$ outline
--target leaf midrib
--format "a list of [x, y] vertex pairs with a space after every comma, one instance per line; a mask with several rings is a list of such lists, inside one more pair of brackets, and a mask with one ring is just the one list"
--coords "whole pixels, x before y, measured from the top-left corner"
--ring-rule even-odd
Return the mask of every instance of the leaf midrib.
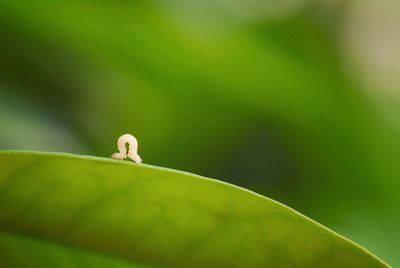
[[47, 244], [61, 248], [68, 249], [85, 253], [88, 253], [99, 257], [103, 257], [111, 259], [117, 261], [123, 262], [134, 267], [135, 267], [135, 264], [140, 265], [145, 265], [149, 268], [158, 268], [161, 266], [155, 266], [145, 263], [140, 263], [136, 261], [103, 251], [95, 249], [92, 249], [73, 244], [60, 240], [53, 239], [37, 235], [19, 230], [15, 230], [7, 228], [3, 226], [0, 227], [0, 232], [8, 235], [23, 239]]

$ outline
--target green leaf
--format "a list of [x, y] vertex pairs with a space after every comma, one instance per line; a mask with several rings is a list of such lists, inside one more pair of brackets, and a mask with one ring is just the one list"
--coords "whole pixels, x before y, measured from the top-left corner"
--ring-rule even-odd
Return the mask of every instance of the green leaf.
[[387, 267], [389, 266], [361, 247], [282, 204], [244, 189], [219, 181], [183, 172], [124, 161], [56, 153], [43, 153], [4, 151], [0, 153], [0, 267], [230, 267]]

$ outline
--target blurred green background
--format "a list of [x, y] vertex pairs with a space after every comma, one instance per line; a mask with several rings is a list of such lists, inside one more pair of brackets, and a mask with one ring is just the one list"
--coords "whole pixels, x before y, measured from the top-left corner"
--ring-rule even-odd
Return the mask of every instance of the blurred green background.
[[280, 201], [361, 244], [394, 266], [399, 266], [400, 214], [400, 2], [393, 0], [374, 1], [370, 0], [347, 1], [341, 0], [234, 0], [70, 1], [37, 0], [33, 1], [0, 1], [0, 149], [19, 149], [59, 151], [109, 157], [116, 149], [116, 140], [122, 133], [132, 133], [138, 138], [140, 154], [146, 163], [188, 171], [234, 183]]

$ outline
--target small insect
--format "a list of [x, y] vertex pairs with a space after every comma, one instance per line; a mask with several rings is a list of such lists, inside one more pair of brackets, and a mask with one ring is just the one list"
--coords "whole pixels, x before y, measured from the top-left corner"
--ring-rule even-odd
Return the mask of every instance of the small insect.
[[[128, 158], [132, 159], [134, 161], [139, 164], [143, 161], [142, 160], [141, 158], [137, 153], [138, 147], [138, 143], [136, 138], [130, 134], [125, 134], [120, 137], [119, 138], [117, 144], [119, 152], [112, 154], [111, 158], [121, 160]], [[127, 143], [128, 145], [128, 151], [127, 148]]]

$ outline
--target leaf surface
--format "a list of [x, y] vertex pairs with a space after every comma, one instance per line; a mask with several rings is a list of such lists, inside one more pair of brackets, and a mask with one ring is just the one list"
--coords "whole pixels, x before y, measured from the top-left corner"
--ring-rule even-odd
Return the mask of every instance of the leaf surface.
[[385, 263], [359, 246], [282, 204], [244, 189], [219, 181], [183, 172], [146, 165], [137, 165], [131, 162], [66, 154], [4, 151], [0, 153], [0, 265], [8, 267], [38, 267], [51, 264], [65, 267], [279, 267], [388, 267]]

